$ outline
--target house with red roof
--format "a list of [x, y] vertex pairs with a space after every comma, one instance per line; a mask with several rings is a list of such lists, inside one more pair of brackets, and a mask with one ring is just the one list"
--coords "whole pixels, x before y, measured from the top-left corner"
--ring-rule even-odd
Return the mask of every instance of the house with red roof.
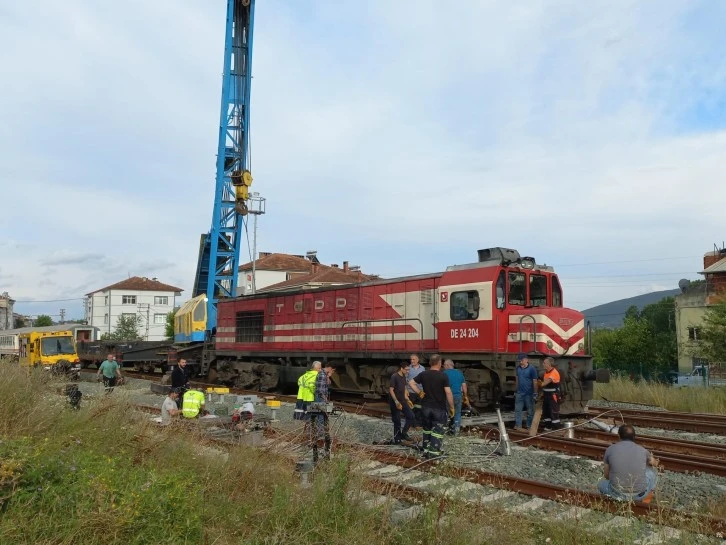
[[93, 291], [87, 294], [85, 312], [88, 325], [98, 327], [101, 335], [114, 332], [119, 317], [137, 316], [139, 323], [139, 334], [143, 340], [166, 340], [166, 317], [176, 306], [176, 297], [181, 296], [182, 289], [162, 282], [155, 278], [133, 276], [129, 278]]

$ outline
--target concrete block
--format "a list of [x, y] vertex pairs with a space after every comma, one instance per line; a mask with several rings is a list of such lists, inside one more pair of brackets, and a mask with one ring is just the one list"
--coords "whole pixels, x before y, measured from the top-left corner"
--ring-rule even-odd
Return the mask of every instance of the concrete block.
[[424, 508], [419, 505], [413, 505], [406, 509], [398, 510], [391, 513], [391, 522], [395, 525], [399, 524], [418, 518], [424, 512]]
[[659, 527], [657, 530], [639, 540], [634, 541], [635, 544], [640, 545], [656, 545], [681, 538], [681, 532], [680, 530], [668, 527]]
[[170, 386], [159, 383], [152, 382], [151, 384], [150, 382], [150, 388], [153, 393], [161, 394], [163, 395], [167, 395], [170, 389]]
[[500, 490], [495, 493], [484, 496], [479, 499], [479, 502], [484, 503], [488, 503], [501, 500], [509, 497], [514, 495], [515, 493], [511, 491], [504, 490]]
[[438, 476], [421, 481], [412, 483], [409, 485], [417, 488], [430, 490], [440, 488], [449, 483], [453, 480], [445, 477]]
[[398, 473], [404, 471], [403, 469], [397, 466], [389, 465], [384, 465], [384, 466], [373, 469], [366, 473], [370, 476], [383, 476]]
[[609, 533], [613, 530], [621, 528], [625, 528], [633, 524], [634, 520], [631, 518], [624, 517], [617, 515], [605, 522], [600, 524], [594, 528], [595, 532], [605, 534]]
[[534, 511], [542, 507], [548, 500], [536, 497], [522, 504], [512, 507], [508, 511], [520, 513]]

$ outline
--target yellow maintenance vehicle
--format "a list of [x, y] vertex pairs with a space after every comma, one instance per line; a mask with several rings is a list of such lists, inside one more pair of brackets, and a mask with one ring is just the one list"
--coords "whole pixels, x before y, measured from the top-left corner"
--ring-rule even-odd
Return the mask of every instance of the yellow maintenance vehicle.
[[40, 328], [20, 333], [18, 338], [19, 350], [19, 362], [21, 366], [38, 367], [54, 371], [79, 373], [81, 365], [76, 350], [73, 333], [71, 330], [43, 331], [47, 328]]

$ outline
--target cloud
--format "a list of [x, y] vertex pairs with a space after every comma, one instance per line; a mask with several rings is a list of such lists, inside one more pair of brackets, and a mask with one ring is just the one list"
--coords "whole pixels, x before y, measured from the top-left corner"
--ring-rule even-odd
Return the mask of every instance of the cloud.
[[51, 266], [64, 265], [84, 265], [102, 262], [108, 258], [101, 254], [91, 253], [58, 252], [52, 257], [40, 261], [41, 265]]
[[[365, 271], [391, 276], [443, 270], [447, 265], [475, 260], [477, 248], [507, 245], [555, 266], [618, 261], [585, 269], [596, 279], [579, 279], [567, 266], [560, 268], [567, 301], [580, 308], [633, 294], [654, 284], [645, 274], [663, 273], [656, 284], [665, 286], [700, 269], [702, 253], [723, 233], [721, 204], [725, 198], [720, 157], [726, 143], [726, 104], [721, 97], [726, 80], [726, 61], [719, 52], [726, 5], [710, 2], [644, 1], [530, 3], [452, 3], [443, 18], [439, 2], [331, 2], [256, 4], [251, 116], [253, 188], [267, 198], [267, 214], [258, 219], [258, 249], [296, 253], [316, 248], [324, 261], [358, 263]], [[212, 209], [225, 3], [163, 0], [98, 6], [77, 0], [58, 5], [44, 0], [31, 7], [19, 2], [5, 7], [0, 22], [0, 60], [4, 67], [4, 98], [0, 106], [0, 180], [3, 202], [15, 203], [0, 216], [0, 230], [11, 242], [3, 246], [2, 271], [18, 278], [2, 280], [12, 295], [48, 299], [79, 295], [137, 273], [191, 289], [199, 234], [208, 230]], [[639, 259], [684, 257], [689, 260], [625, 263]], [[613, 274], [633, 275], [628, 283]]]

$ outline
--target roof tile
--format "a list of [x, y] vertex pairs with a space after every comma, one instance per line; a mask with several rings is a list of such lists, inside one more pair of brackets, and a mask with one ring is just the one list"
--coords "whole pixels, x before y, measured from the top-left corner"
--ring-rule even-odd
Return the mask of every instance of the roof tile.
[[91, 295], [95, 293], [111, 290], [149, 291], [158, 291], [179, 292], [183, 291], [182, 289], [177, 287], [160, 282], [156, 280], [143, 277], [134, 276], [111, 285], [90, 292], [86, 295]]

